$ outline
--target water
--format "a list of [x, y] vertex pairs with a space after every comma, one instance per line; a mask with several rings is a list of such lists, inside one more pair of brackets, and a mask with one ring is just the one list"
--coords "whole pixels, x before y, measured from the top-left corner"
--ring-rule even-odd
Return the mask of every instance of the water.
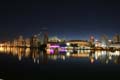
[[91, 77], [89, 78], [101, 77], [112, 77], [114, 78], [119, 77], [120, 67], [119, 62], [120, 64], [120, 51], [111, 52], [109, 51], [95, 51], [85, 50], [71, 51], [55, 53], [46, 52], [46, 53], [37, 49], [32, 49], [31, 51], [28, 47], [27, 49], [21, 48], [2, 48], [1, 46], [0, 51], [0, 79], [5, 79], [3, 80], [10, 79], [20, 79], [24, 80], [29, 79], [33, 80], [44, 79], [64, 79], [64, 77], [69, 78], [75, 78], [73, 79], [80, 78], [86, 78], [89, 76]]

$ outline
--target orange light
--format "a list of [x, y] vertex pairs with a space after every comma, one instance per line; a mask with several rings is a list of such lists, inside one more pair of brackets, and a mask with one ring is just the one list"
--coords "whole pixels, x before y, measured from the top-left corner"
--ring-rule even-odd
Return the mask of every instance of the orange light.
[[90, 59], [91, 63], [94, 63], [94, 59], [92, 58]]

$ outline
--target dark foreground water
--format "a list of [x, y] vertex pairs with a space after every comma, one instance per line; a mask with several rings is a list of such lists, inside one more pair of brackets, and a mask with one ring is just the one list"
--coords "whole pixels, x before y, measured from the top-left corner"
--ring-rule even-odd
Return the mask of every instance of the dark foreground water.
[[77, 51], [71, 52], [73, 51], [57, 53], [50, 54], [52, 53], [45, 53], [41, 51], [37, 50], [24, 50], [20, 49], [6, 50], [0, 49], [1, 50], [0, 55], [0, 79], [7, 80], [39, 80], [43, 79], [44, 80], [48, 79], [61, 80], [66, 78], [69, 79], [87, 79], [85, 78], [94, 79], [104, 79], [104, 77], [109, 78], [117, 79], [120, 75], [120, 64], [119, 66], [120, 60], [120, 51], [111, 52], [107, 51]]

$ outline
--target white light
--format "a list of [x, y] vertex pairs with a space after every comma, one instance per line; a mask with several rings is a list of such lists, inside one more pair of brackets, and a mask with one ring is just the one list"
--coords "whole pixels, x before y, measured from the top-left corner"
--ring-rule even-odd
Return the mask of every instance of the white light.
[[66, 55], [69, 56], [70, 56], [70, 52], [67, 52]]
[[34, 60], [33, 58], [35, 64], [36, 60], [34, 57]]
[[115, 55], [119, 55], [119, 51], [117, 51], [116, 50]]
[[71, 43], [66, 43], [67, 46], [71, 45], [69, 44]]
[[99, 41], [97, 40], [96, 38], [95, 42]]
[[113, 57], [109, 56], [109, 59], [112, 60], [112, 58]]
[[37, 60], [38, 65], [39, 64], [39, 60]]
[[98, 56], [96, 54], [95, 57], [96, 61], [98, 58]]
[[64, 59], [62, 60], [65, 60], [65, 56], [61, 57]]

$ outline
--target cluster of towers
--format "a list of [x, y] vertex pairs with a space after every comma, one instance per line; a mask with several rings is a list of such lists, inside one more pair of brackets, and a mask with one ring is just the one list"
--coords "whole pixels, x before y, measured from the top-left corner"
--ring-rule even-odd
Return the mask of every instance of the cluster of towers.
[[23, 36], [19, 36], [19, 37], [11, 41], [7, 41], [1, 43], [4, 44], [1, 46], [10, 47], [39, 47], [44, 44], [44, 45], [47, 44], [48, 38], [47, 32], [46, 34], [45, 32], [43, 39], [41, 38], [37, 35], [33, 35], [32, 37], [28, 38], [23, 38]]

